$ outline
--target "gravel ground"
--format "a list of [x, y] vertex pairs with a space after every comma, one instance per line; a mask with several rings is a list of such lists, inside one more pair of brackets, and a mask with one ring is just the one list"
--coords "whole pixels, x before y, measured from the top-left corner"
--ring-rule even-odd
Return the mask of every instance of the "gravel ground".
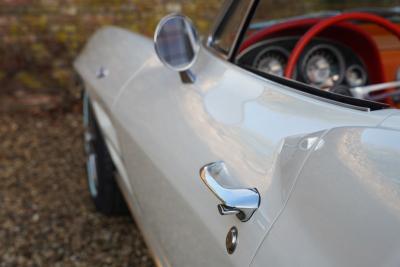
[[130, 217], [106, 217], [96, 213], [87, 190], [82, 143], [81, 115], [77, 112], [63, 113], [56, 112], [50, 115], [24, 113], [14, 114], [0, 113], [0, 266], [145, 266], [154, 266], [139, 231]]

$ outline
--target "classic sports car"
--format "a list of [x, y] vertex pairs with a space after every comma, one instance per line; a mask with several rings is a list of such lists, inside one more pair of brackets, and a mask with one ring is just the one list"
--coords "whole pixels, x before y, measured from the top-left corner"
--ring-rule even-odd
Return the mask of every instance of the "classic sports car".
[[154, 41], [119, 28], [107, 27], [96, 32], [74, 64], [84, 84], [84, 116], [88, 182], [91, 195], [98, 210], [107, 214], [123, 213], [129, 209], [134, 215], [159, 266], [377, 266], [400, 266], [400, 89], [400, 6], [398, 1], [367, 1], [355, 0], [339, 1], [317, 0], [309, 1], [227, 0], [210, 34], [202, 42], [190, 19], [178, 14], [170, 15], [161, 20], [156, 30]]

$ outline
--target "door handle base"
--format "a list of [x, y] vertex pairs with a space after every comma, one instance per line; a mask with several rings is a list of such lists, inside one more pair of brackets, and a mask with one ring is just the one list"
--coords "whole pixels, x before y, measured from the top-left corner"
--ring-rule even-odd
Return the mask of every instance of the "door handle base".
[[240, 210], [235, 208], [229, 207], [223, 204], [220, 204], [216, 207], [218, 207], [218, 210], [221, 215], [236, 215], [240, 213]]
[[200, 173], [200, 177], [205, 184], [222, 203], [217, 205], [220, 215], [236, 215], [240, 221], [245, 222], [249, 220], [260, 205], [261, 199], [260, 195], [257, 189], [253, 188], [238, 188], [236, 189], [226, 188], [218, 183], [215, 178], [224, 172], [228, 175], [225, 164], [222, 161], [211, 163], [201, 168]]

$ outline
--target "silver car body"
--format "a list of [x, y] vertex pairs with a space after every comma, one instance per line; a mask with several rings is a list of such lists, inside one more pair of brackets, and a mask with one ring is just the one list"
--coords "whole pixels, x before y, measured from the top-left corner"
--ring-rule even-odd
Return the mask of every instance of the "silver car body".
[[[75, 62], [76, 69], [83, 80], [108, 147], [119, 173], [118, 182], [129, 206], [159, 266], [398, 266], [400, 261], [400, 146], [400, 111], [391, 109], [373, 111], [358, 108], [314, 96], [266, 79], [245, 70], [217, 56], [204, 44], [192, 69], [197, 78], [194, 84], [183, 84], [177, 73], [165, 67], [156, 56], [152, 40], [115, 27], [106, 27], [96, 32]], [[261, 205], [248, 222], [241, 222], [234, 216], [221, 216], [217, 210], [218, 200], [207, 188], [199, 177], [199, 169], [207, 163], [225, 161], [229, 177], [220, 177], [220, 183], [233, 188], [257, 188], [261, 196]], [[238, 244], [235, 253], [229, 255], [226, 250], [226, 236], [232, 225], [238, 228]]]

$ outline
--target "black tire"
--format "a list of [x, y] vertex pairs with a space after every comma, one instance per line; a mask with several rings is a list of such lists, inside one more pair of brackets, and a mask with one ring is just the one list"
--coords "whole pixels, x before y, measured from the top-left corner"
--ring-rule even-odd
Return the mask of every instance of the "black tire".
[[128, 213], [128, 209], [125, 200], [115, 179], [116, 169], [113, 163], [93, 112], [88, 95], [84, 91], [83, 96], [83, 116], [85, 131], [84, 141], [85, 143], [85, 150], [87, 158], [86, 166], [88, 186], [89, 192], [97, 210], [98, 211], [106, 215], [119, 215]]

